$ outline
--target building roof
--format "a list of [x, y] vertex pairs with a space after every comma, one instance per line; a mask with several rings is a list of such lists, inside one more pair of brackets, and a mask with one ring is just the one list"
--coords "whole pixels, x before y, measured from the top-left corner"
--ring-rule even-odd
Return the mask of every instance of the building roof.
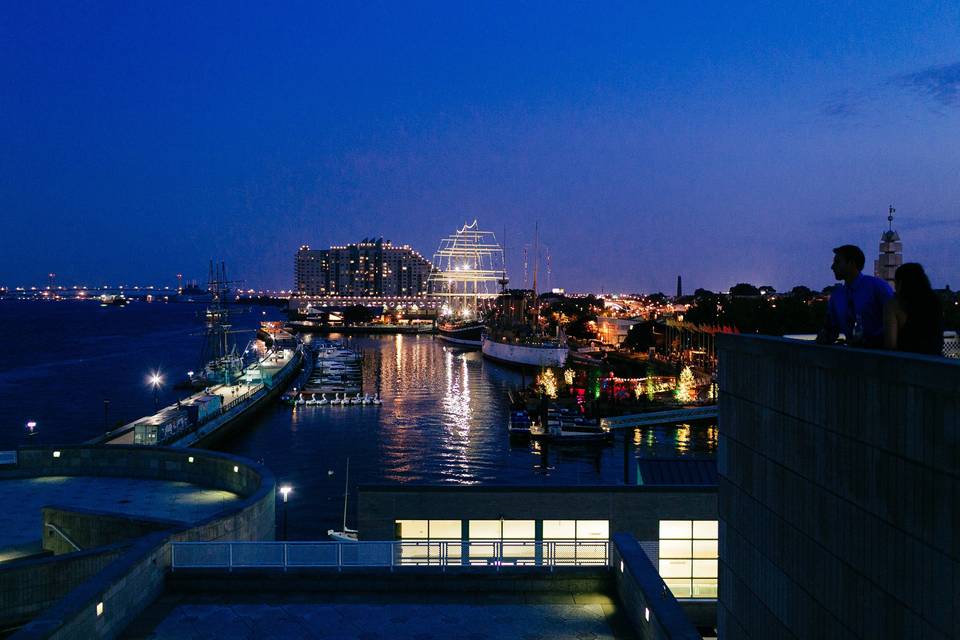
[[715, 459], [641, 459], [637, 461], [638, 473], [638, 485], [705, 486], [716, 486], [718, 482], [717, 465]]

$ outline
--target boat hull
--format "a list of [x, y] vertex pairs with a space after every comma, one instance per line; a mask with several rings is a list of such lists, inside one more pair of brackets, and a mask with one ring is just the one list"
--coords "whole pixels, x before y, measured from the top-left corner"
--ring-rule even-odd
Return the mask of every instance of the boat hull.
[[482, 346], [483, 333], [486, 327], [480, 323], [465, 325], [439, 325], [437, 333], [439, 338], [446, 342], [460, 346], [479, 348]]
[[560, 346], [547, 346], [501, 343], [486, 337], [482, 340], [482, 352], [485, 357], [495, 361], [513, 366], [537, 368], [542, 367], [560, 367], [565, 364], [568, 354], [568, 348]]

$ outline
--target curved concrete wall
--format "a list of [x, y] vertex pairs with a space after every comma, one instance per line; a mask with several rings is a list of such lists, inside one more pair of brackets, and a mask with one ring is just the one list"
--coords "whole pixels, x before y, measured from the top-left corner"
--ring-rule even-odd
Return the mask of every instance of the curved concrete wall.
[[[120, 633], [134, 616], [162, 591], [164, 576], [170, 564], [170, 541], [252, 540], [274, 540], [276, 480], [270, 471], [241, 458], [216, 452], [110, 445], [21, 448], [16, 467], [0, 470], [0, 479], [49, 476], [105, 476], [188, 482], [204, 487], [230, 491], [242, 497], [240, 503], [199, 521], [109, 547], [110, 554], [98, 553], [106, 547], [37, 560], [14, 562], [0, 570], [0, 614], [16, 611], [22, 618], [44, 612], [16, 635], [23, 638], [60, 637], [112, 637]], [[93, 527], [98, 515], [89, 511], [73, 521]], [[112, 562], [76, 562], [77, 556], [107, 558]], [[96, 615], [97, 603], [104, 603], [104, 615]], [[117, 517], [115, 513], [103, 513], [104, 521]]]

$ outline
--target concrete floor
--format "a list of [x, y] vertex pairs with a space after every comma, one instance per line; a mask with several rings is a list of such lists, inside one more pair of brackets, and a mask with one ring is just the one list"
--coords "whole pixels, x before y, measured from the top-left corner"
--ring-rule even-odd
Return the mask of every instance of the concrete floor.
[[633, 637], [614, 602], [604, 595], [534, 594], [522, 595], [470, 594], [469, 595], [409, 594], [345, 594], [338, 596], [259, 595], [255, 594], [214, 596], [166, 595], [146, 610], [120, 637], [131, 639], [174, 639], [229, 638], [233, 640], [263, 638], [330, 640], [336, 639], [389, 640], [548, 640], [561, 639], [590, 640], [619, 640]]
[[231, 492], [208, 489], [184, 482], [156, 481], [124, 478], [70, 477], [49, 476], [37, 478], [0, 480], [0, 554], [6, 549], [28, 545], [42, 538], [41, 507], [49, 505], [73, 507], [186, 522], [204, 518], [238, 501], [239, 497]]

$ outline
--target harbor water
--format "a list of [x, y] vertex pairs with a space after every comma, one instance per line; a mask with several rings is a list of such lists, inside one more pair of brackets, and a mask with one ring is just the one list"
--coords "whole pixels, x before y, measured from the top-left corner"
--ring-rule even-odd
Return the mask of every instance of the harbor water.
[[[455, 349], [428, 335], [344, 336], [344, 343], [363, 352], [363, 393], [379, 393], [384, 403], [379, 406], [269, 406], [217, 445], [218, 449], [265, 463], [281, 482], [293, 487], [288, 504], [288, 534], [291, 539], [321, 539], [328, 528], [339, 526], [342, 513], [346, 459], [350, 457], [350, 523], [355, 524], [356, 485], [378, 483], [501, 484], [619, 484], [636, 481], [635, 458], [713, 455], [718, 439], [714, 425], [656, 427], [619, 433], [612, 444], [540, 446], [534, 443], [511, 443], [506, 433], [509, 409], [506, 392], [528, 382], [518, 372], [484, 360], [479, 352]], [[155, 391], [146, 383], [151, 372], [160, 371], [164, 381], [158, 400], [163, 406], [190, 392], [173, 389], [173, 383], [198, 366], [203, 339], [202, 305], [134, 302], [125, 307], [102, 307], [92, 302], [42, 302], [0, 301], [0, 330], [7, 339], [0, 361], [0, 450], [29, 444], [80, 443], [116, 425], [153, 412]], [[232, 318], [237, 345], [243, 349], [261, 320], [282, 318], [281, 310], [273, 307], [237, 307]]]

